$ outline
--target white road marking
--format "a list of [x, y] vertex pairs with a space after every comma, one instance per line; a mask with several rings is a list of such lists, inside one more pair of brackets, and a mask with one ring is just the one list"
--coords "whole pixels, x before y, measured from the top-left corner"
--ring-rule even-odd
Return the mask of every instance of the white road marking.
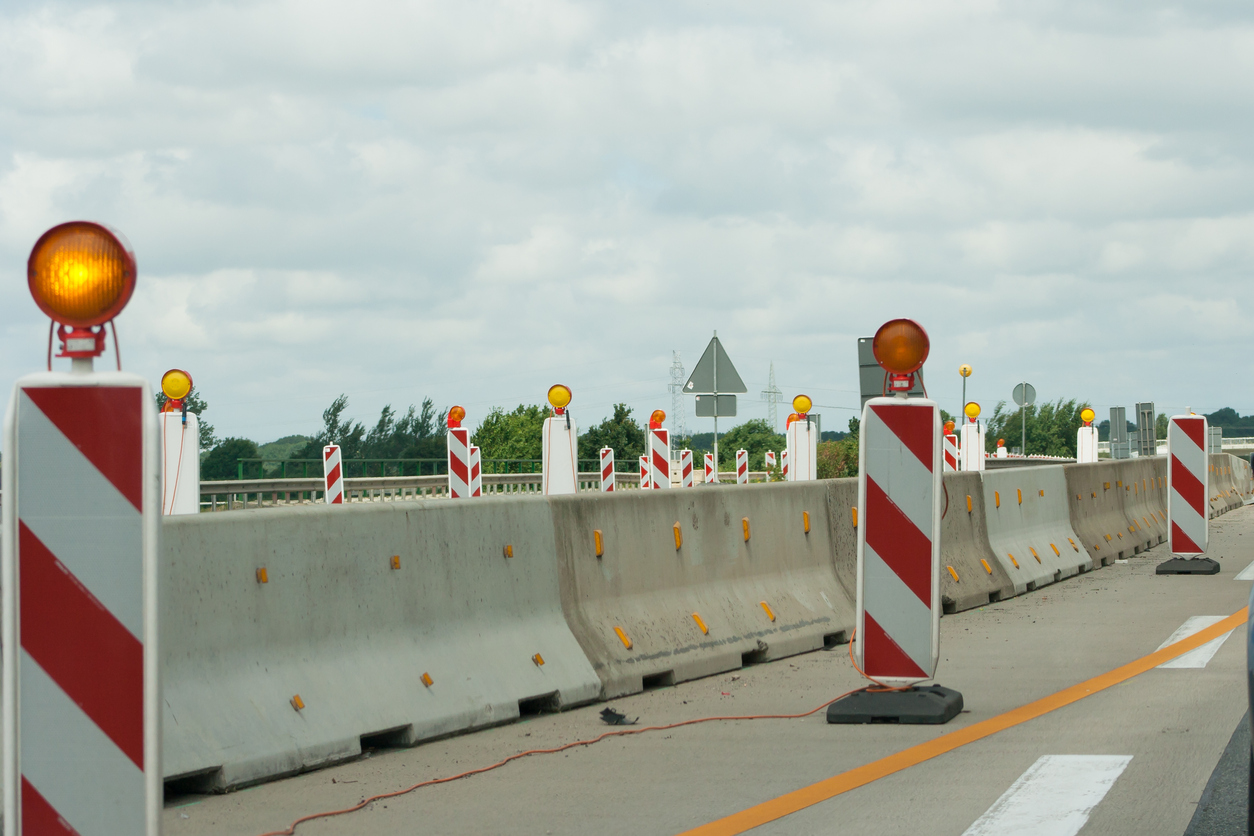
[[[1221, 636], [1158, 667], [1163, 668], [1204, 668], [1233, 631], [1229, 631]], [[1162, 649], [1223, 620], [1227, 616], [1191, 616], [1157, 649]]]
[[1133, 757], [1124, 756], [1046, 755], [1037, 760], [985, 813], [964, 832], [963, 836], [1074, 836], [1084, 827], [1093, 808], [1101, 801]]
[[1235, 580], [1254, 580], [1254, 561], [1234, 577]]

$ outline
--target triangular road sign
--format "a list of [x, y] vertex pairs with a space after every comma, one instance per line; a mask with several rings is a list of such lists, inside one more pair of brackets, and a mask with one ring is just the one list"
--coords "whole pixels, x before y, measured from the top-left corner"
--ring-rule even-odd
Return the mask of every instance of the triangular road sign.
[[721, 344], [716, 332], [689, 378], [683, 390], [685, 394], [695, 394], [744, 393], [748, 391]]

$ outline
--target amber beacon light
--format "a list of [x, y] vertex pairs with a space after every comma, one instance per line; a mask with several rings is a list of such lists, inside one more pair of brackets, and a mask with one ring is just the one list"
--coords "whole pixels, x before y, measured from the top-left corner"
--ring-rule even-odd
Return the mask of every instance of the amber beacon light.
[[886, 371], [886, 389], [902, 393], [909, 391], [914, 386], [914, 375], [921, 369], [929, 354], [930, 342], [925, 330], [915, 321], [908, 319], [894, 319], [880, 326], [873, 339], [872, 350], [877, 363]]
[[[137, 271], [134, 253], [122, 237], [101, 224], [85, 221], [73, 221], [56, 226], [44, 233], [35, 244], [28, 261], [28, 287], [37, 306], [52, 319], [62, 343], [61, 357], [87, 360], [100, 355], [104, 349], [104, 325], [112, 322], [130, 300], [135, 287]], [[51, 359], [51, 336], [50, 332], [49, 363]]]

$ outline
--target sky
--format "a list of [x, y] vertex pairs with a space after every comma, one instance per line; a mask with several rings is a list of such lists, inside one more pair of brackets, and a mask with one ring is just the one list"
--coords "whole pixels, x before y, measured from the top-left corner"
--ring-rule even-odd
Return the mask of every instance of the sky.
[[[771, 363], [786, 401], [805, 391], [828, 429], [842, 429], [859, 408], [856, 341], [893, 317], [914, 317], [930, 334], [928, 392], [952, 413], [961, 407], [960, 363], [974, 366], [966, 393], [989, 411], [1023, 379], [1045, 400], [1078, 398], [1106, 410], [1150, 400], [1162, 411], [1254, 410], [1254, 302], [1254, 7], [1232, 0], [1173, 3], [1072, 0], [812, 2], [429, 2], [290, 0], [275, 2], [6, 2], [0, 6], [0, 381], [44, 368], [48, 323], [27, 294], [23, 266], [38, 235], [63, 220], [94, 219], [122, 231], [138, 255], [138, 288], [117, 322], [124, 368], [157, 382], [171, 366], [190, 371], [219, 435], [266, 441], [319, 429], [322, 409], [344, 392], [351, 416], [370, 425], [384, 404], [463, 404], [472, 427], [493, 407], [542, 402], [550, 384], [570, 385], [576, 422], [588, 427], [625, 401], [642, 420], [656, 407], [673, 412], [668, 384], [675, 351], [689, 372], [715, 330], [749, 389], [735, 421], [767, 416], [762, 396]], [[685, 397], [688, 429], [710, 430]]]

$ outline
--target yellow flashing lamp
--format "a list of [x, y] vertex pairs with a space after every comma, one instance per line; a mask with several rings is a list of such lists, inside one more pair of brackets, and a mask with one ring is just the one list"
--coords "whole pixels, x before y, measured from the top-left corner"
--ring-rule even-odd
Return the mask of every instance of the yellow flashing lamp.
[[461, 428], [461, 422], [466, 418], [466, 411], [461, 405], [455, 405], [448, 411], [447, 422], [448, 428]]
[[954, 420], [950, 420], [945, 422], [944, 427], [944, 434], [948, 435], [953, 434], [956, 427]]
[[1095, 413], [1093, 409], [1089, 407], [1086, 407], [1081, 410], [1080, 416], [1085, 426], [1090, 426], [1095, 417]]
[[965, 378], [970, 377], [973, 371], [972, 367], [968, 364], [961, 364], [959, 371], [961, 376]]
[[135, 287], [137, 271], [134, 253], [120, 235], [95, 222], [75, 221], [58, 225], [47, 231], [36, 241], [28, 260], [28, 287], [39, 309], [62, 326], [59, 333], [63, 343], [62, 357], [95, 357], [104, 351], [104, 330], [90, 330], [113, 320], [130, 300]]
[[651, 414], [649, 424], [650, 429], [660, 429], [666, 418], [666, 413], [660, 409], [656, 409]]
[[972, 423], [977, 420], [981, 412], [981, 406], [976, 402], [972, 401], [967, 403], [964, 408], [964, 413]]
[[908, 375], [918, 371], [926, 361], [930, 348], [930, 342], [924, 329], [915, 321], [908, 319], [894, 319], [881, 326], [874, 336], [872, 346], [874, 356], [879, 365], [891, 374]]
[[809, 413], [813, 405], [811, 398], [804, 394], [799, 394], [792, 400], [792, 405], [799, 419]]
[[572, 398], [572, 392], [570, 388], [563, 384], [555, 384], [548, 389], [547, 398], [553, 408], [556, 414], [563, 414], [564, 410], [569, 404]]
[[162, 408], [162, 412], [174, 412], [182, 409], [184, 400], [190, 393], [193, 387], [193, 382], [189, 373], [180, 369], [170, 369], [163, 376], [161, 380], [161, 390], [167, 399]]

